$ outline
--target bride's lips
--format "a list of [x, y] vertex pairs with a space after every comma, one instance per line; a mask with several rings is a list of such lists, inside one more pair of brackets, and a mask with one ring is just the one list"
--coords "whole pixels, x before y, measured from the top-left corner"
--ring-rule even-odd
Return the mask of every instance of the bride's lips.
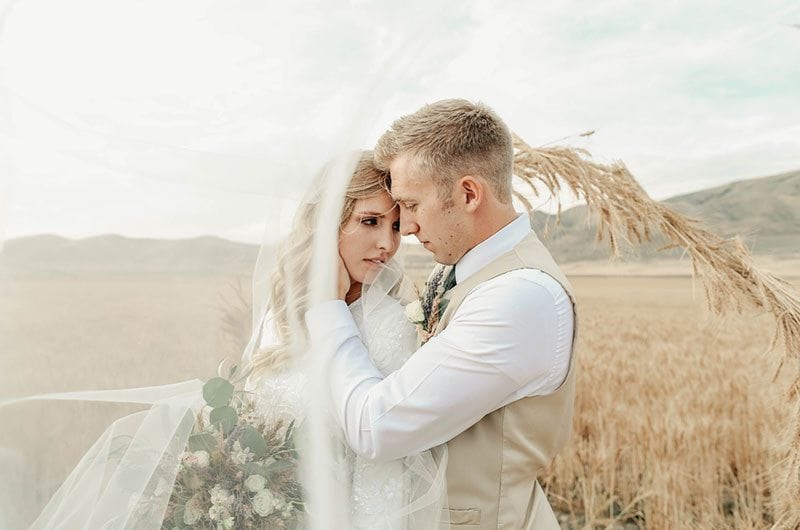
[[379, 266], [384, 264], [385, 260], [378, 258], [372, 258], [370, 259], [364, 259], [363, 261], [367, 262], [370, 266]]

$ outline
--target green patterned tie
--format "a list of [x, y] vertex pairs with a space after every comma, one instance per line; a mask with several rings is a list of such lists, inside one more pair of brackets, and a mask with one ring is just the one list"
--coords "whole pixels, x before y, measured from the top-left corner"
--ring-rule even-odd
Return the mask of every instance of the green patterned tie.
[[450, 271], [443, 284], [443, 291], [446, 292], [455, 287], [456, 281], [455, 266], [453, 266]]

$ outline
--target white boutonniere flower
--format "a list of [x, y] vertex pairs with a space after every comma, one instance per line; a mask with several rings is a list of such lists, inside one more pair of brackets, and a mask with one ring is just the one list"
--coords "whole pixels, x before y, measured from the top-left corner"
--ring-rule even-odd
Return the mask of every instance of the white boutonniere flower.
[[416, 300], [405, 306], [405, 316], [415, 325], [422, 344], [426, 343], [434, 334], [437, 325], [441, 319], [449, 303], [449, 299], [445, 298], [446, 293], [455, 285], [455, 274], [453, 268], [445, 279], [444, 274], [446, 268], [441, 268], [433, 273], [426, 284], [424, 293]]
[[412, 302], [405, 306], [405, 314], [409, 321], [413, 323], [417, 328], [422, 344], [426, 343], [433, 335], [437, 323], [446, 309], [449, 300], [443, 299], [438, 295], [432, 302], [432, 306], [431, 314], [427, 314], [422, 301], [418, 300]]
[[422, 304], [420, 300], [416, 300], [405, 306], [405, 314], [409, 321], [415, 324], [423, 324], [426, 319], [423, 309]]

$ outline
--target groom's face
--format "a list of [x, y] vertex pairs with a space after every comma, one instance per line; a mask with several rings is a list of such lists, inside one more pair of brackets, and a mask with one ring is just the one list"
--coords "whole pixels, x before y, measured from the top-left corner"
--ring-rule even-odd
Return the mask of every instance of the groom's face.
[[392, 196], [400, 206], [400, 230], [403, 235], [414, 235], [433, 256], [437, 262], [443, 264], [455, 264], [467, 250], [464, 244], [467, 224], [463, 212], [453, 202], [447, 203], [431, 178], [417, 170], [409, 155], [401, 154], [392, 161], [390, 165]]

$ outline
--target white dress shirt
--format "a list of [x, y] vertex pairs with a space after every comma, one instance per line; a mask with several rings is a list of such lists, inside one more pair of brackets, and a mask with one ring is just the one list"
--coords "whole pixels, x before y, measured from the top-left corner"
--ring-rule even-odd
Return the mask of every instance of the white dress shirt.
[[[417, 453], [450, 440], [476, 423], [487, 414], [523, 397], [548, 394], [557, 389], [566, 377], [570, 360], [573, 332], [573, 314], [571, 301], [561, 285], [549, 275], [535, 269], [519, 269], [501, 275], [475, 287], [456, 310], [447, 327], [422, 346], [401, 368], [385, 377], [372, 365], [353, 318], [343, 301], [328, 301], [313, 308], [305, 315], [314, 343], [326, 352], [334, 410], [350, 446], [363, 457], [376, 460], [389, 460]], [[461, 282], [492, 261], [509, 251], [530, 232], [529, 215], [522, 215], [464, 255], [456, 265], [456, 280]]]

